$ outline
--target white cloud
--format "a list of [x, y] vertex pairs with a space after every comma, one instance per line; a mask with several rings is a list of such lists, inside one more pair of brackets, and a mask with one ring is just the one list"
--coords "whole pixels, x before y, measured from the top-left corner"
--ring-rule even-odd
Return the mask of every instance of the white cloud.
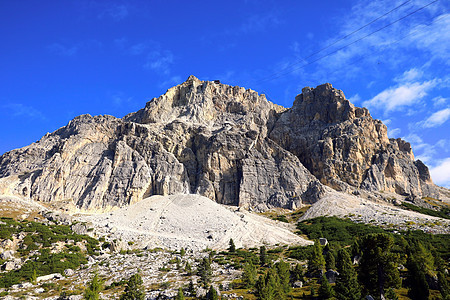
[[142, 54], [147, 50], [149, 46], [145, 43], [139, 43], [130, 47], [129, 51], [131, 55], [138, 55]]
[[151, 52], [150, 52], [147, 57], [147, 61], [144, 66], [145, 68], [153, 70], [153, 71], [161, 73], [165, 75], [169, 75], [170, 73], [170, 68], [174, 61], [174, 57], [171, 51], [167, 50], [156, 50]]
[[431, 177], [432, 177], [434, 183], [438, 185], [450, 188], [450, 157], [448, 157], [438, 162], [434, 167], [430, 168]]
[[49, 51], [58, 55], [63, 56], [72, 56], [76, 54], [78, 50], [78, 46], [72, 45], [74, 46], [68, 46], [58, 43], [53, 43], [47, 47]]
[[400, 82], [410, 82], [415, 81], [423, 76], [423, 71], [416, 68], [413, 68], [409, 70], [404, 72], [402, 75], [395, 78], [394, 79], [395, 81]]
[[401, 132], [401, 129], [399, 128], [395, 128], [391, 130], [388, 130], [388, 134], [387, 132], [389, 138], [397, 138]]
[[97, 40], [84, 40], [86, 41], [82, 41], [75, 43], [72, 44], [68, 43], [54, 43], [47, 46], [47, 49], [52, 53], [56, 54], [60, 56], [64, 56], [68, 57], [77, 55], [77, 54], [80, 50], [93, 49], [98, 49], [102, 47], [102, 43]]
[[98, 16], [101, 19], [107, 17], [111, 18], [115, 21], [120, 21], [126, 18], [129, 14], [129, 10], [127, 6], [122, 4], [123, 5], [112, 5], [103, 10]]
[[16, 117], [25, 117], [35, 119], [46, 120], [46, 118], [41, 111], [38, 110], [31, 106], [26, 105], [19, 103], [8, 103], [1, 106], [4, 110], [9, 111], [9, 116]]
[[428, 52], [432, 55], [434, 59], [438, 59], [446, 64], [450, 64], [450, 14], [443, 14], [436, 17], [431, 25], [427, 26], [423, 25], [418, 26], [416, 29], [412, 30], [412, 34], [410, 40], [415, 42], [416, 47], [420, 49]]
[[169, 78], [168, 80], [164, 81], [158, 85], [162, 88], [169, 88], [175, 85], [181, 84], [182, 82], [181, 76], [176, 75]]
[[354, 104], [357, 103], [361, 101], [361, 97], [358, 95], [360, 94], [356, 94], [351, 97], [347, 99], [349, 100], [349, 101]]
[[448, 98], [445, 98], [441, 96], [439, 96], [434, 98], [433, 97], [432, 101], [434, 105], [435, 106], [439, 106], [443, 105], [447, 102]]
[[240, 32], [248, 34], [249, 33], [251, 33], [263, 31], [267, 29], [268, 27], [272, 27], [277, 26], [283, 22], [275, 13], [269, 13], [267, 14], [261, 15], [257, 14], [249, 16], [241, 26], [240, 28]]
[[428, 118], [425, 121], [421, 122], [422, 127], [427, 128], [437, 127], [443, 124], [449, 119], [450, 119], [450, 108], [446, 108], [446, 109], [441, 110], [434, 113]]
[[436, 147], [437, 146], [441, 148], [446, 152], [449, 152], [450, 150], [450, 140], [442, 139], [440, 140], [436, 143]]
[[372, 108], [378, 108], [383, 110], [387, 113], [392, 111], [401, 110], [404, 108], [415, 104], [424, 97], [426, 96], [428, 91], [437, 85], [438, 80], [431, 80], [420, 83], [418, 82], [410, 83], [406, 83], [389, 88], [381, 92], [370, 100], [363, 102], [363, 105]]

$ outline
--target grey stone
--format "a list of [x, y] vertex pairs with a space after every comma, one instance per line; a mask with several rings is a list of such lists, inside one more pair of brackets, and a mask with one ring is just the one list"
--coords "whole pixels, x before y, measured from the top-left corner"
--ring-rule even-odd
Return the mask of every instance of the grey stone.
[[64, 272], [64, 276], [68, 277], [73, 276], [75, 272], [73, 271], [75, 270], [69, 269], [65, 269]]
[[[295, 209], [315, 202], [325, 194], [324, 184], [336, 189], [349, 192], [359, 189], [369, 191], [390, 191], [404, 195], [439, 197], [439, 190], [433, 184], [427, 167], [421, 161], [415, 161], [410, 144], [400, 139], [388, 139], [386, 126], [371, 117], [367, 109], [356, 107], [347, 100], [342, 92], [327, 84], [305, 89], [296, 98], [290, 110], [267, 101], [266, 97], [252, 90], [204, 81], [190, 76], [187, 81], [170, 89], [163, 95], [148, 102], [144, 108], [121, 119], [106, 115], [100, 116], [81, 115], [70, 121], [66, 126], [44, 136], [37, 142], [23, 148], [10, 151], [0, 157], [0, 190], [37, 201], [64, 204], [65, 209], [77, 208], [90, 211], [96, 211], [133, 204], [148, 196], [197, 193], [220, 203], [261, 211], [276, 207]], [[72, 221], [64, 215], [48, 214], [48, 218], [66, 224]]]
[[6, 251], [0, 254], [0, 259], [5, 260], [7, 260], [13, 257], [14, 253], [15, 252], [11, 250], [7, 250], [9, 251]]

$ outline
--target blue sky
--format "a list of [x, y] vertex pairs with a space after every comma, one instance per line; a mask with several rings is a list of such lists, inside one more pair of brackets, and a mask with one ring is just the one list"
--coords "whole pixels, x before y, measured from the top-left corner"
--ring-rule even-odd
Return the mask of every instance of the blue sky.
[[399, 0], [317, 1], [161, 1], [157, 0], [147, 1], [36, 1], [0, 1], [0, 122], [0, 154], [29, 144], [64, 125], [75, 116], [86, 113], [93, 115], [108, 114], [119, 117], [142, 108], [147, 101], [162, 94], [169, 88], [184, 81], [191, 73], [203, 80], [220, 79], [223, 83], [247, 87], [266, 94], [271, 101], [289, 108], [304, 86], [315, 86], [327, 82], [342, 90], [355, 105], [368, 107], [373, 117], [383, 120], [388, 127], [390, 137], [401, 137], [412, 143], [415, 155], [430, 167], [433, 179], [438, 184], [450, 187], [450, 3], [446, 1]]

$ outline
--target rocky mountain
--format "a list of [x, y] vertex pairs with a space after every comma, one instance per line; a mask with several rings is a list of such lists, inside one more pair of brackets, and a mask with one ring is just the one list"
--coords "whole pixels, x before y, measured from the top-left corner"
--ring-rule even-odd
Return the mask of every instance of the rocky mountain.
[[234, 205], [263, 211], [273, 207], [296, 208], [305, 203], [315, 203], [331, 188], [356, 194], [387, 191], [406, 196], [440, 198], [439, 190], [432, 182], [428, 169], [421, 161], [415, 161], [410, 144], [402, 140], [388, 139], [386, 126], [371, 117], [367, 109], [356, 107], [345, 99], [343, 92], [335, 89], [329, 83], [314, 88], [306, 88], [296, 97], [292, 108], [287, 109], [267, 101], [266, 97], [251, 90], [198, 79], [191, 75], [187, 81], [170, 89], [163, 95], [148, 102], [144, 108], [121, 119], [110, 116], [96, 116], [84, 115], [77, 117], [61, 128], [44, 136], [41, 140], [26, 147], [8, 152], [0, 157], [0, 194], [13, 195], [44, 202], [67, 201], [84, 210], [106, 210], [112, 207], [133, 204], [151, 195], [200, 194], [222, 204]]

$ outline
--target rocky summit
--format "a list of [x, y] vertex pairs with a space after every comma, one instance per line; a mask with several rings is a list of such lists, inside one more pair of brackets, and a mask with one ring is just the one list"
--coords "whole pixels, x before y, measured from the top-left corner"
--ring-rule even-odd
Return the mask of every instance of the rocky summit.
[[388, 139], [386, 126], [379, 120], [373, 119], [366, 108], [358, 108], [347, 100], [342, 92], [327, 84], [312, 88], [306, 87], [295, 99], [292, 108], [284, 108], [268, 101], [265, 96], [249, 89], [208, 81], [202, 81], [191, 75], [184, 83], [171, 88], [163, 95], [148, 102], [144, 108], [121, 119], [110, 116], [79, 115], [63, 127], [42, 137], [39, 141], [23, 148], [10, 151], [0, 157], [0, 194], [23, 197], [42, 202], [63, 203], [68, 207], [91, 211], [103, 211], [132, 204], [153, 195], [198, 194], [220, 203], [261, 211], [276, 207], [293, 209], [317, 201], [333, 189], [369, 197], [376, 192], [384, 191], [411, 197], [441, 197], [442, 189], [434, 185], [427, 167], [419, 160], [415, 161], [410, 144], [400, 139]]

